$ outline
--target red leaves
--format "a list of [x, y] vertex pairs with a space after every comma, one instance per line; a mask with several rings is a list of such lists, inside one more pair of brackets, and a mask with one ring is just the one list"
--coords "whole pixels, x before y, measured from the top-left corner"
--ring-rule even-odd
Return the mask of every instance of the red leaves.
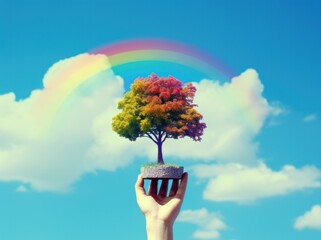
[[187, 136], [196, 141], [200, 141], [203, 131], [206, 127], [206, 124], [201, 122], [203, 116], [193, 108], [198, 105], [192, 103], [197, 89], [190, 83], [183, 87], [182, 82], [171, 76], [166, 78], [158, 77], [155, 73], [146, 78], [138, 78], [131, 86], [130, 91], [125, 94], [123, 99], [119, 102], [118, 107], [122, 111], [114, 117], [112, 125], [114, 130], [120, 135], [134, 141], [139, 137], [149, 137], [152, 141], [158, 145], [158, 163], [164, 163], [162, 156], [162, 144], [168, 138], [181, 138]]
[[171, 95], [170, 91], [166, 89], [165, 91], [164, 89], [164, 91], [160, 93], [159, 97], [164, 101], [168, 101], [170, 99]]
[[193, 108], [198, 105], [192, 103], [195, 95], [196, 89], [194, 85], [190, 83], [183, 87], [182, 82], [171, 76], [166, 78], [157, 76], [155, 73], [146, 78], [138, 78], [131, 87], [131, 89], [141, 100], [140, 102], [145, 103], [141, 107], [141, 119], [145, 119], [148, 118], [151, 123], [151, 128], [166, 132], [168, 137], [176, 138], [188, 136], [197, 141], [199, 141], [206, 125], [205, 123], [201, 123], [202, 116]]

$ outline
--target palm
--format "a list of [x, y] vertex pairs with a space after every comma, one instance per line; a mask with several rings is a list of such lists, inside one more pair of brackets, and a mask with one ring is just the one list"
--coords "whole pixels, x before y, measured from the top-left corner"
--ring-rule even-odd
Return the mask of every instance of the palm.
[[158, 180], [153, 178], [147, 195], [144, 189], [144, 182], [141, 178], [137, 180], [136, 189], [136, 193], [138, 205], [145, 216], [150, 216], [155, 217], [159, 220], [165, 221], [174, 222], [180, 210], [185, 192], [186, 188], [187, 180], [187, 174], [185, 174], [179, 187], [179, 180], [174, 180], [169, 194], [167, 194], [168, 190], [168, 180], [163, 180], [159, 192], [157, 192], [158, 186]]
[[145, 201], [144, 199], [141, 205], [140, 203], [141, 210], [142, 210], [144, 214], [150, 215], [156, 212], [157, 214], [158, 219], [165, 221], [167, 221], [173, 218], [176, 218], [178, 214], [181, 204], [182, 201], [179, 199], [171, 197], [165, 197], [157, 195], [155, 196], [146, 196]]

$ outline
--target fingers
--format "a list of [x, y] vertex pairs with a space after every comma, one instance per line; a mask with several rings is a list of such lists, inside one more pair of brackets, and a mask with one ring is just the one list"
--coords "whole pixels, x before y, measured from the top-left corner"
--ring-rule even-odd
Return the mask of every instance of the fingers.
[[146, 195], [146, 193], [144, 187], [144, 179], [140, 176], [142, 175], [138, 175], [138, 176], [135, 186], [136, 195], [138, 196], [139, 195]]
[[179, 179], [174, 179], [173, 181], [169, 195], [169, 197], [172, 197], [176, 195], [178, 188], [179, 183]]
[[175, 196], [180, 199], [183, 200], [186, 190], [188, 179], [188, 174], [186, 173], [184, 173], [180, 184]]
[[152, 179], [151, 182], [148, 193], [148, 195], [157, 195], [158, 187], [158, 179]]
[[[169, 197], [174, 197], [174, 196], [178, 198], [183, 199], [186, 191], [188, 179], [188, 174], [184, 173], [182, 178], [180, 184], [178, 179], [174, 179], [172, 183], [171, 189], [169, 195]], [[166, 197], [167, 195], [169, 180], [167, 179], [163, 179], [160, 189], [158, 194], [158, 179], [152, 179], [149, 187], [148, 194], [149, 195], [158, 195], [162, 197]], [[146, 195], [146, 193], [144, 187], [144, 181], [140, 175], [139, 174], [135, 187], [136, 191], [136, 195], [140, 194], [141, 195]]]
[[159, 193], [160, 196], [162, 197], [166, 197], [168, 188], [168, 181], [170, 180], [166, 179], [163, 179]]

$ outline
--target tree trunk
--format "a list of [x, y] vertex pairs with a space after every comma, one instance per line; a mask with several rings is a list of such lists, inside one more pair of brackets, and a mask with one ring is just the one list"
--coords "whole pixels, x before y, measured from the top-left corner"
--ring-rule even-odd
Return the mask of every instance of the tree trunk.
[[163, 156], [162, 151], [162, 142], [160, 141], [157, 143], [158, 147], [158, 161], [157, 159], [158, 164], [164, 164]]

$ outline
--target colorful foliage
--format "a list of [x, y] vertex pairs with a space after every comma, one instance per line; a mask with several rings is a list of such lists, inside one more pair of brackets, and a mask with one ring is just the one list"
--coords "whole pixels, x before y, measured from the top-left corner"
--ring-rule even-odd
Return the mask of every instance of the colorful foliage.
[[118, 104], [118, 109], [123, 110], [113, 118], [112, 129], [121, 136], [134, 141], [139, 137], [147, 137], [154, 141], [158, 146], [158, 162], [163, 164], [162, 149], [162, 144], [168, 138], [181, 138], [187, 136], [196, 141], [200, 141], [206, 124], [201, 122], [203, 116], [194, 108], [197, 105], [193, 104], [196, 88], [190, 83], [183, 87], [182, 82], [175, 78], [170, 76], [166, 78], [157, 76], [155, 73], [145, 78], [139, 78], [131, 85], [130, 90], [126, 93], [124, 97]]

